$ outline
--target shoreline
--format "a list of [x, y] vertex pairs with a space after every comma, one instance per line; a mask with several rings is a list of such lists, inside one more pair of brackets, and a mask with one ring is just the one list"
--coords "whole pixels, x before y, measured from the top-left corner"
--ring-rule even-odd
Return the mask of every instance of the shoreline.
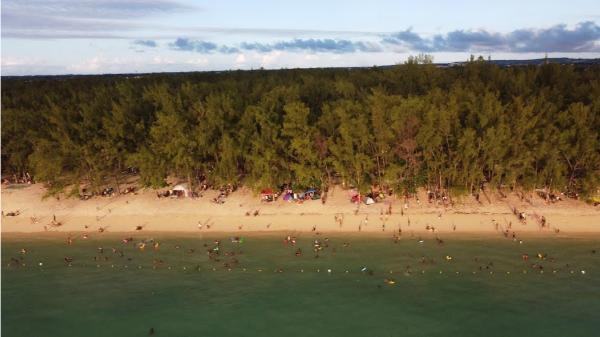
[[[361, 233], [348, 231], [332, 232], [320, 232], [318, 236], [311, 232], [269, 231], [260, 231], [232, 232], [224, 231], [202, 232], [181, 231], [109, 232], [98, 235], [83, 231], [68, 232], [64, 231], [56, 231], [52, 232], [2, 232], [2, 241], [14, 241], [23, 239], [30, 240], [63, 240], [69, 235], [76, 241], [83, 240], [82, 235], [88, 233], [90, 241], [101, 240], [120, 240], [124, 237], [145, 238], [159, 237], [163, 239], [180, 238], [214, 239], [214, 238], [227, 239], [231, 237], [258, 238], [271, 238], [279, 240], [288, 235], [306, 239], [308, 237], [314, 238], [319, 237], [367, 238], [392, 240], [394, 233], [388, 232], [365, 232]], [[399, 238], [399, 242], [413, 241], [421, 238], [425, 240], [434, 240], [438, 236], [443, 239], [462, 240], [485, 240], [512, 241], [512, 239], [503, 237], [501, 233], [497, 233], [486, 231], [474, 231], [458, 233], [443, 233], [418, 232], [404, 234]], [[521, 232], [518, 238], [525, 240], [546, 239], [573, 240], [600, 239], [600, 232], [573, 232], [558, 234], [546, 232], [539, 233], [531, 232]]]
[[[502, 236], [502, 232], [507, 230], [511, 233], [545, 236], [583, 235], [600, 234], [600, 207], [595, 207], [576, 200], [566, 200], [551, 204], [536, 196], [526, 203], [511, 193], [505, 199], [491, 192], [491, 202], [478, 203], [471, 197], [458, 198], [454, 206], [446, 207], [410, 199], [406, 205], [404, 200], [392, 197], [381, 203], [357, 206], [349, 201], [347, 192], [338, 187], [333, 188], [325, 205], [320, 200], [301, 203], [292, 203], [281, 200], [270, 203], [264, 203], [250, 191], [242, 189], [229, 196], [224, 204], [218, 205], [209, 201], [219, 192], [207, 191], [204, 197], [195, 199], [158, 199], [154, 190], [143, 189], [135, 195], [123, 195], [105, 198], [99, 197], [86, 201], [49, 198], [43, 201], [42, 196], [45, 190], [39, 183], [22, 188], [2, 188], [2, 209], [4, 213], [19, 210], [20, 214], [14, 217], [2, 216], [2, 234], [27, 233], [35, 235], [48, 232], [103, 234], [97, 231], [102, 228], [105, 233], [192, 233], [202, 234], [223, 233], [248, 235], [262, 233], [310, 233], [377, 234], [388, 235], [397, 234], [401, 228], [403, 236], [433, 234], [439, 235], [477, 233]], [[511, 212], [511, 207], [515, 207], [527, 215], [526, 224], [522, 224]], [[542, 215], [548, 220], [545, 228], [541, 228], [539, 220]], [[54, 216], [62, 225], [58, 227], [49, 226]], [[420, 200], [426, 200], [425, 192], [420, 190]], [[392, 215], [385, 214], [391, 203]], [[427, 226], [436, 228], [433, 233], [427, 230]], [[340, 225], [337, 217], [344, 217]], [[136, 231], [136, 226], [142, 226], [142, 230]], [[251, 215], [258, 210], [258, 216]]]

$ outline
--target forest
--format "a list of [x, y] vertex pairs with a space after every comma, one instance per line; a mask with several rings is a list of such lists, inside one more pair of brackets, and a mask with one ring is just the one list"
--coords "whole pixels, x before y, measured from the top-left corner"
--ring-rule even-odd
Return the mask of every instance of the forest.
[[528, 191], [539, 189], [575, 195], [593, 195], [600, 185], [600, 66], [547, 64], [536, 66], [501, 67], [479, 58], [458, 66], [438, 67], [428, 57], [419, 56], [397, 65], [388, 67], [265, 70], [129, 75], [33, 77], [2, 77], [1, 148], [3, 176], [31, 174], [36, 182], [45, 183], [51, 193], [77, 194], [82, 184], [96, 191], [108, 185], [119, 185], [123, 172], [137, 172], [142, 185], [157, 188], [166, 185], [166, 177], [176, 177], [194, 186], [244, 185], [256, 190], [288, 184], [298, 188], [325, 188], [335, 183], [365, 191], [376, 185], [400, 195], [408, 195], [421, 187], [454, 195], [473, 193], [483, 187]]

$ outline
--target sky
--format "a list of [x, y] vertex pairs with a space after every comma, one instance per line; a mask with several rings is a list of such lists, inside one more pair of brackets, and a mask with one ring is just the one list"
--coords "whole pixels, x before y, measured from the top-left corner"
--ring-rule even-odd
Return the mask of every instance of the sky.
[[214, 1], [192, 0], [1, 0], [1, 72], [3, 76], [16, 75], [86, 74], [224, 70], [235, 69], [373, 66], [402, 63], [411, 55], [424, 53], [433, 55], [435, 62], [465, 61], [471, 54], [498, 59], [521, 59], [550, 57], [599, 58], [600, 54], [600, 0], [541, 1], [535, 0], [472, 1], [460, 0], [448, 1], [328, 0], [279, 1], [271, 0], [224, 0]]

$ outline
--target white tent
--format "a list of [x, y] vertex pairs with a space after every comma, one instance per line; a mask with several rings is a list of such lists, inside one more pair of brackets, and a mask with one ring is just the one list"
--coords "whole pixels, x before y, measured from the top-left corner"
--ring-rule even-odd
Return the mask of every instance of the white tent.
[[186, 184], [179, 184], [175, 186], [174, 186], [172, 190], [173, 191], [179, 191], [183, 192], [183, 193], [185, 197], [189, 197], [189, 191]]

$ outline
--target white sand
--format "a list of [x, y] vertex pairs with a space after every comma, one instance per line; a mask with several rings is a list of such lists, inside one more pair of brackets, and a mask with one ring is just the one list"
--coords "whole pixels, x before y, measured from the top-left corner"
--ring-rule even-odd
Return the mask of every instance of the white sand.
[[[481, 205], [470, 197], [455, 201], [455, 207], [449, 208], [428, 204], [424, 191], [420, 193], [420, 205], [413, 199], [409, 201], [409, 207], [400, 214], [405, 201], [392, 198], [392, 216], [385, 216], [388, 204], [361, 205], [356, 215], [357, 206], [349, 202], [347, 192], [338, 187], [332, 191], [325, 205], [319, 200], [305, 202], [301, 204], [279, 200], [272, 203], [261, 203], [259, 197], [246, 189], [233, 193], [222, 206], [209, 201], [217, 195], [216, 191], [205, 192], [204, 197], [196, 199], [157, 199], [155, 190], [142, 190], [136, 195], [123, 195], [109, 198], [99, 197], [86, 201], [49, 198], [43, 201], [44, 188], [38, 184], [24, 188], [16, 189], [3, 187], [1, 205], [4, 213], [20, 210], [21, 214], [15, 217], [2, 216], [1, 233], [30, 233], [50, 231], [98, 233], [99, 228], [106, 228], [106, 232], [132, 232], [138, 224], [144, 226], [142, 231], [195, 232], [312, 231], [314, 225], [319, 232], [358, 232], [359, 224], [362, 232], [382, 233], [385, 222], [385, 233], [397, 232], [400, 227], [404, 233], [424, 233], [427, 225], [435, 227], [437, 233], [497, 233], [495, 222], [500, 230], [506, 229], [509, 222], [513, 224], [511, 232], [543, 233], [549, 235], [563, 235], [579, 233], [600, 233], [600, 207], [594, 207], [580, 201], [568, 200], [548, 205], [542, 198], [534, 197], [529, 202], [521, 202], [514, 193], [503, 199], [492, 193], [490, 203], [482, 196]], [[511, 205], [528, 214], [527, 224], [522, 225], [511, 212]], [[535, 215], [546, 217], [549, 227], [541, 230]], [[341, 227], [335, 220], [335, 214], [343, 214], [344, 219]], [[61, 227], [49, 226], [54, 214]], [[259, 210], [259, 216], [245, 216], [246, 212], [253, 212]], [[556, 234], [554, 229], [559, 229], [560, 233]]]

